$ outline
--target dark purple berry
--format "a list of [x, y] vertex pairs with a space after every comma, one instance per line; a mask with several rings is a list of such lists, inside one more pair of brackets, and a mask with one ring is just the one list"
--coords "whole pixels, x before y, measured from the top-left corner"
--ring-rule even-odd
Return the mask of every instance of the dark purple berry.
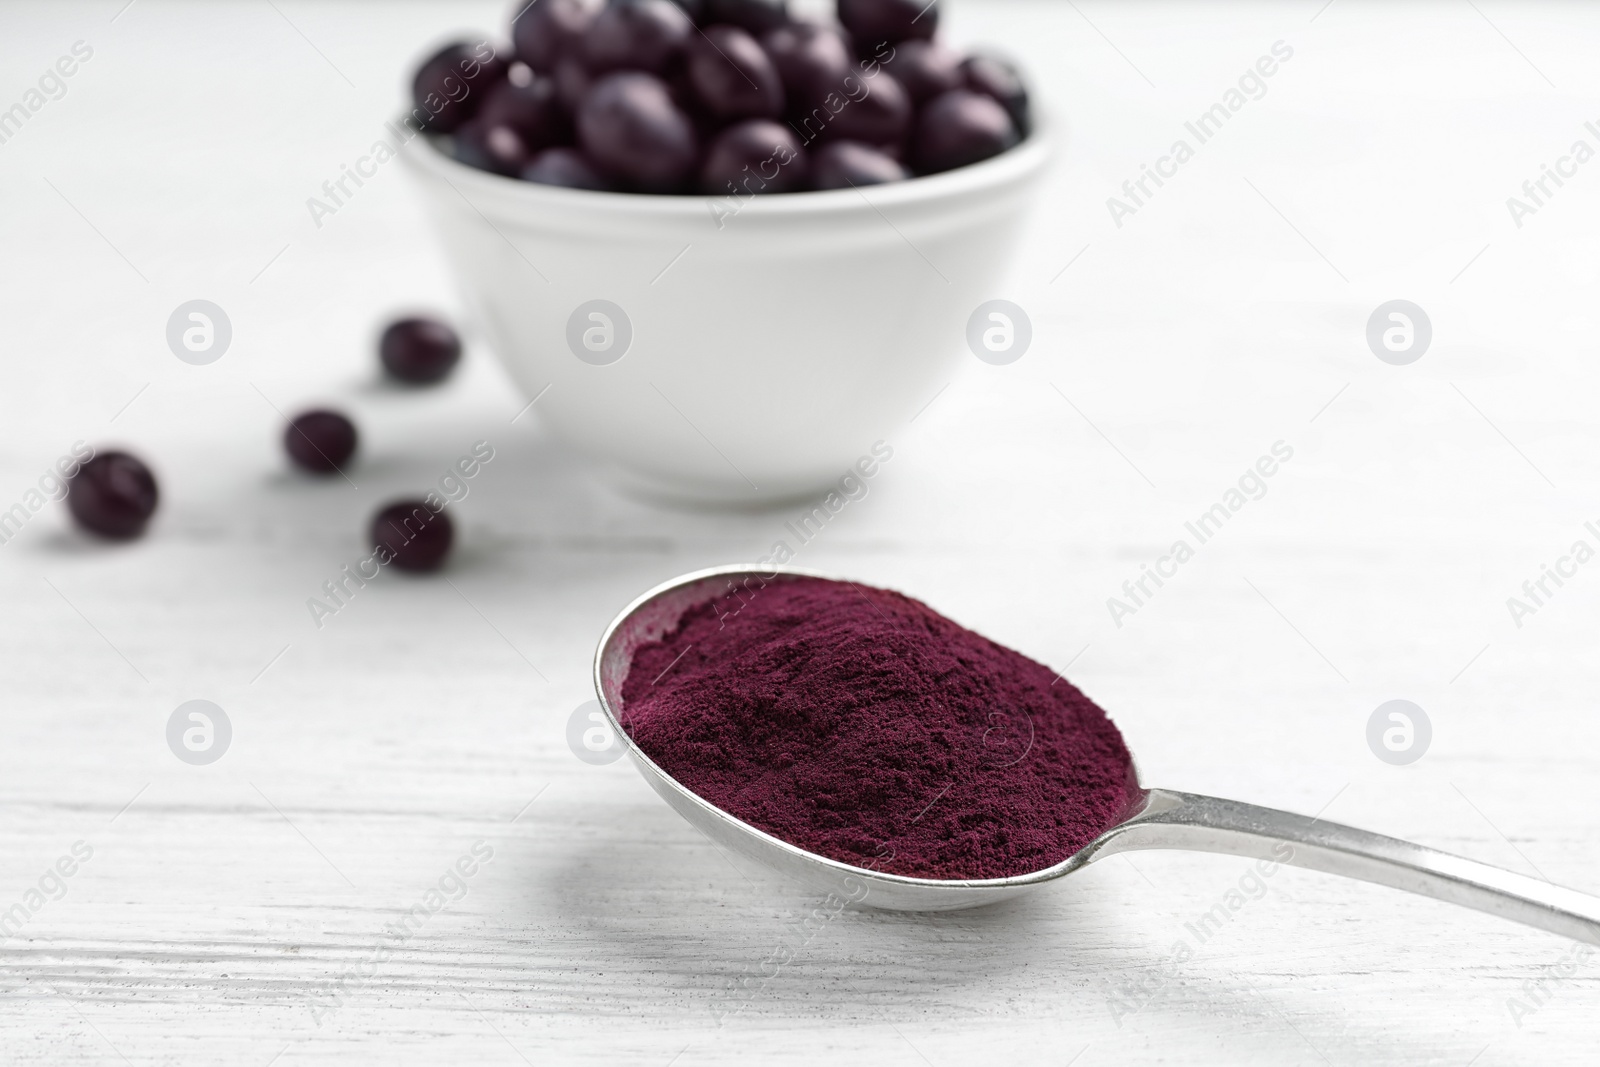
[[432, 383], [444, 378], [456, 364], [461, 354], [460, 340], [449, 326], [435, 319], [416, 317], [397, 320], [384, 330], [379, 345], [380, 357], [385, 370], [393, 377], [411, 383]]
[[413, 83], [413, 118], [420, 128], [433, 132], [451, 133], [473, 116], [482, 104], [488, 88], [500, 82], [505, 77], [507, 65], [487, 42], [470, 43], [460, 42], [448, 45], [423, 62], [417, 71]]
[[453, 525], [446, 513], [432, 511], [423, 500], [403, 500], [386, 505], [373, 519], [370, 532], [372, 542], [381, 562], [390, 562], [403, 570], [430, 571], [439, 569], [448, 554], [453, 541]]
[[507, 126], [519, 135], [528, 151], [533, 152], [560, 142], [567, 137], [568, 122], [562, 107], [553, 78], [532, 74], [524, 68], [518, 68], [530, 78], [521, 84], [508, 79], [491, 88], [473, 122], [485, 126]]
[[808, 160], [797, 136], [787, 127], [769, 120], [753, 119], [733, 125], [722, 132], [710, 146], [701, 172], [701, 188], [708, 194], [741, 196], [750, 194], [791, 192], [806, 188], [809, 176]]
[[822, 133], [827, 140], [852, 140], [874, 145], [896, 154], [910, 132], [913, 109], [909, 95], [894, 77], [881, 71], [875, 77], [861, 79], [858, 88], [864, 87], [864, 93], [857, 98], [851, 97], [832, 119]]
[[503, 175], [516, 175], [528, 161], [530, 153], [522, 137], [514, 129], [504, 125], [487, 125], [479, 117], [456, 130], [453, 145], [455, 158], [465, 165]]
[[353, 423], [342, 414], [327, 410], [312, 410], [299, 415], [290, 424], [285, 433], [284, 444], [289, 457], [299, 467], [312, 473], [327, 474], [339, 472], [354, 453], [357, 443], [357, 432]]
[[883, 63], [883, 69], [889, 71], [903, 86], [917, 105], [939, 94], [965, 85], [962, 59], [958, 54], [939, 43], [925, 40], [908, 40], [897, 45], [891, 58]]
[[556, 86], [559, 103], [569, 116], [575, 115], [594, 79], [580, 58], [573, 56], [563, 56], [557, 62], [553, 76]]
[[595, 16], [586, 30], [583, 41], [584, 58], [589, 69], [596, 73], [617, 70], [636, 70], [659, 74], [680, 56], [695, 32], [694, 25], [682, 9], [670, 0], [613, 0]]
[[662, 79], [675, 105], [689, 117], [699, 135], [712, 135], [722, 124], [722, 120], [704, 107], [690, 78], [686, 63]]
[[898, 181], [911, 177], [905, 167], [894, 158], [871, 146], [851, 141], [836, 141], [825, 144], [811, 154], [812, 188], [819, 190], [855, 187]]
[[704, 24], [727, 24], [739, 27], [753, 34], [761, 34], [783, 25], [788, 21], [786, 0], [705, 0]]
[[158, 503], [159, 494], [153, 474], [142, 461], [124, 452], [112, 451], [93, 456], [69, 481], [67, 501], [70, 512], [80, 526], [104, 537], [121, 540], [136, 538], [143, 532]]
[[753, 118], [776, 118], [783, 113], [784, 93], [782, 80], [777, 70], [755, 39], [745, 31], [735, 26], [717, 25], [706, 29], [691, 42], [688, 51], [688, 75], [700, 102], [712, 113], [724, 119]]
[[858, 51], [864, 54], [873, 53], [881, 43], [895, 44], [906, 39], [931, 39], [935, 33], [939, 14], [936, 0], [838, 0], [838, 17], [851, 34]]
[[613, 184], [589, 161], [579, 149], [568, 147], [553, 147], [545, 150], [534, 157], [522, 171], [520, 176], [526, 180], [538, 183], [585, 190], [608, 191], [614, 188]]
[[665, 84], [653, 75], [630, 71], [611, 74], [598, 81], [586, 94], [576, 117], [580, 143], [590, 158], [606, 170], [645, 192], [676, 192], [683, 188], [695, 168], [697, 151], [695, 131], [688, 117], [675, 105]]
[[526, 5], [514, 19], [511, 26], [512, 41], [517, 56], [534, 70], [546, 74], [551, 73], [560, 57], [575, 50], [593, 16], [588, 6], [580, 0], [535, 0]]
[[1017, 144], [1021, 137], [1007, 111], [991, 97], [963, 89], [945, 92], [931, 101], [919, 113], [912, 148], [912, 163], [919, 173], [932, 173], [972, 164], [995, 155]]
[[834, 28], [808, 23], [792, 23], [769, 32], [762, 39], [762, 45], [783, 80], [791, 110], [799, 112], [820, 105], [829, 92], [839, 92], [842, 96], [844, 79], [856, 72], [849, 44], [843, 35]]
[[1025, 136], [1031, 127], [1029, 100], [1026, 84], [1015, 66], [1005, 59], [991, 55], [979, 54], [967, 58], [961, 65], [967, 88], [994, 98], [1007, 110], [1020, 132]]

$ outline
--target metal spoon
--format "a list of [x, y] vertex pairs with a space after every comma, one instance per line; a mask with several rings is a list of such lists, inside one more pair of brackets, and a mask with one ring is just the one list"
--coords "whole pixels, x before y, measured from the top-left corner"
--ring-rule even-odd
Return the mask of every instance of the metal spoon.
[[644, 778], [676, 811], [716, 843], [856, 904], [899, 910], [955, 910], [997, 902], [1059, 879], [1109, 855], [1143, 849], [1179, 849], [1250, 857], [1337, 874], [1437, 898], [1591, 943], [1600, 944], [1600, 898], [1412, 843], [1315, 818], [1236, 801], [1160, 789], [1145, 789], [1127, 816], [1073, 856], [1049, 868], [1014, 877], [974, 880], [939, 880], [890, 874], [816, 855], [770, 835], [717, 808], [676, 781], [629, 741], [621, 722], [621, 690], [634, 650], [674, 629], [685, 610], [731, 591], [752, 599], [768, 584], [803, 577], [829, 579], [824, 575], [786, 566], [760, 571], [738, 565], [699, 571], [678, 577], [642, 595], [616, 616], [601, 638], [593, 667], [600, 705]]

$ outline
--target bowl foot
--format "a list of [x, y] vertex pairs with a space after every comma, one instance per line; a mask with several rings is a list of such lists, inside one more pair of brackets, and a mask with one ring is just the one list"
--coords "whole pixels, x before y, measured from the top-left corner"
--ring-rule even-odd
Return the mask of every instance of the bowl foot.
[[601, 477], [612, 488], [626, 496], [651, 505], [685, 511], [766, 512], [801, 503], [813, 502], [821, 498], [837, 482], [837, 475], [790, 480], [776, 484], [764, 484], [757, 488], [742, 482], [721, 483], [690, 481], [666, 477], [657, 472], [645, 472], [611, 463], [601, 469]]

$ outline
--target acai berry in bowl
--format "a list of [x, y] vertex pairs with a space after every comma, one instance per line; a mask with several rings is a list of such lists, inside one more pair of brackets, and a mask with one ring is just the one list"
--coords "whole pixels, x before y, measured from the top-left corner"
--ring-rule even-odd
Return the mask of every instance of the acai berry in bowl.
[[1049, 134], [1013, 65], [989, 53], [963, 56], [935, 40], [939, 7], [905, 0], [839, 0], [837, 24], [792, 19], [779, 0], [617, 0], [598, 8], [575, 0], [541, 0], [515, 17], [512, 47], [485, 40], [449, 44], [417, 70], [406, 158], [469, 312], [544, 424], [595, 459], [622, 487], [649, 497], [701, 503], [759, 504], [808, 495], [838, 481], [875, 441], [893, 437], [952, 377], [967, 351], [967, 320], [999, 283], [1049, 155]]

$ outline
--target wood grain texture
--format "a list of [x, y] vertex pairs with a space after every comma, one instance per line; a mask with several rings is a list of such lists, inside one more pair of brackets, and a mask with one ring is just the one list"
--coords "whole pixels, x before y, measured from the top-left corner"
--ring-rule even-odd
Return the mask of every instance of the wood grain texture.
[[[587, 698], [593, 641], [615, 611], [645, 587], [689, 569], [762, 556], [789, 515], [666, 512], [617, 496], [539, 425], [477, 342], [456, 378], [438, 391], [395, 393], [371, 382], [373, 331], [397, 307], [456, 307], [401, 173], [386, 169], [318, 228], [304, 202], [376, 137], [422, 44], [459, 27], [501, 25], [502, 6], [10, 4], [0, 106], [80, 39], [95, 55], [0, 151], [1, 510], [77, 439], [132, 446], [156, 466], [164, 503], [147, 539], [115, 548], [84, 541], [53, 505], [0, 548], [0, 914], [80, 840], [94, 853], [0, 950], [0, 1062], [15, 1064], [849, 1063], [1500, 1064], [1592, 1063], [1600, 965], [1557, 938], [1386, 890], [1283, 869], [1203, 943], [1187, 927], [1249, 874], [1240, 860], [1156, 853], [1114, 859], [1033, 897], [979, 912], [928, 917], [847, 911], [807, 933], [814, 898], [711, 846], [661, 804], [624, 762], [593, 768], [567, 750], [566, 719]], [[971, 364], [893, 444], [884, 473], [795, 562], [904, 590], [1069, 674], [1117, 718], [1150, 782], [1312, 812], [1600, 891], [1598, 572], [1582, 569], [1518, 628], [1504, 604], [1597, 520], [1595, 297], [1599, 174], [1582, 171], [1517, 229], [1503, 203], [1600, 116], [1592, 59], [1600, 17], [1572, 6], [1067, 5], [968, 1], [945, 13], [956, 40], [1002, 42], [1021, 56], [1068, 130], [1053, 182], [1002, 294], [1030, 311], [1035, 348], [1009, 368]], [[365, 518], [387, 497], [428, 486], [477, 439], [497, 450], [455, 511], [462, 540], [445, 580], [384, 574], [316, 629], [304, 602], [359, 553]], [[1280, 439], [1295, 457], [1138, 612], [1115, 625], [1105, 603]], [[1280, 39], [1294, 58], [1119, 229], [1104, 204]], [[308, 483], [281, 470], [278, 413], [315, 400], [347, 407], [365, 434], [353, 482]], [[175, 361], [161, 339], [170, 309], [198, 295], [220, 303], [234, 321], [234, 348], [208, 368]], [[1362, 341], [1371, 309], [1401, 296], [1429, 310], [1434, 347], [1410, 368], [1379, 364]], [[1368, 715], [1394, 696], [1420, 703], [1435, 726], [1431, 750], [1410, 768], [1381, 764], [1363, 740]], [[162, 734], [174, 707], [196, 697], [221, 704], [235, 727], [230, 751], [208, 768], [179, 763]], [[401, 938], [389, 931], [480, 841], [491, 853], [448, 904]]]

